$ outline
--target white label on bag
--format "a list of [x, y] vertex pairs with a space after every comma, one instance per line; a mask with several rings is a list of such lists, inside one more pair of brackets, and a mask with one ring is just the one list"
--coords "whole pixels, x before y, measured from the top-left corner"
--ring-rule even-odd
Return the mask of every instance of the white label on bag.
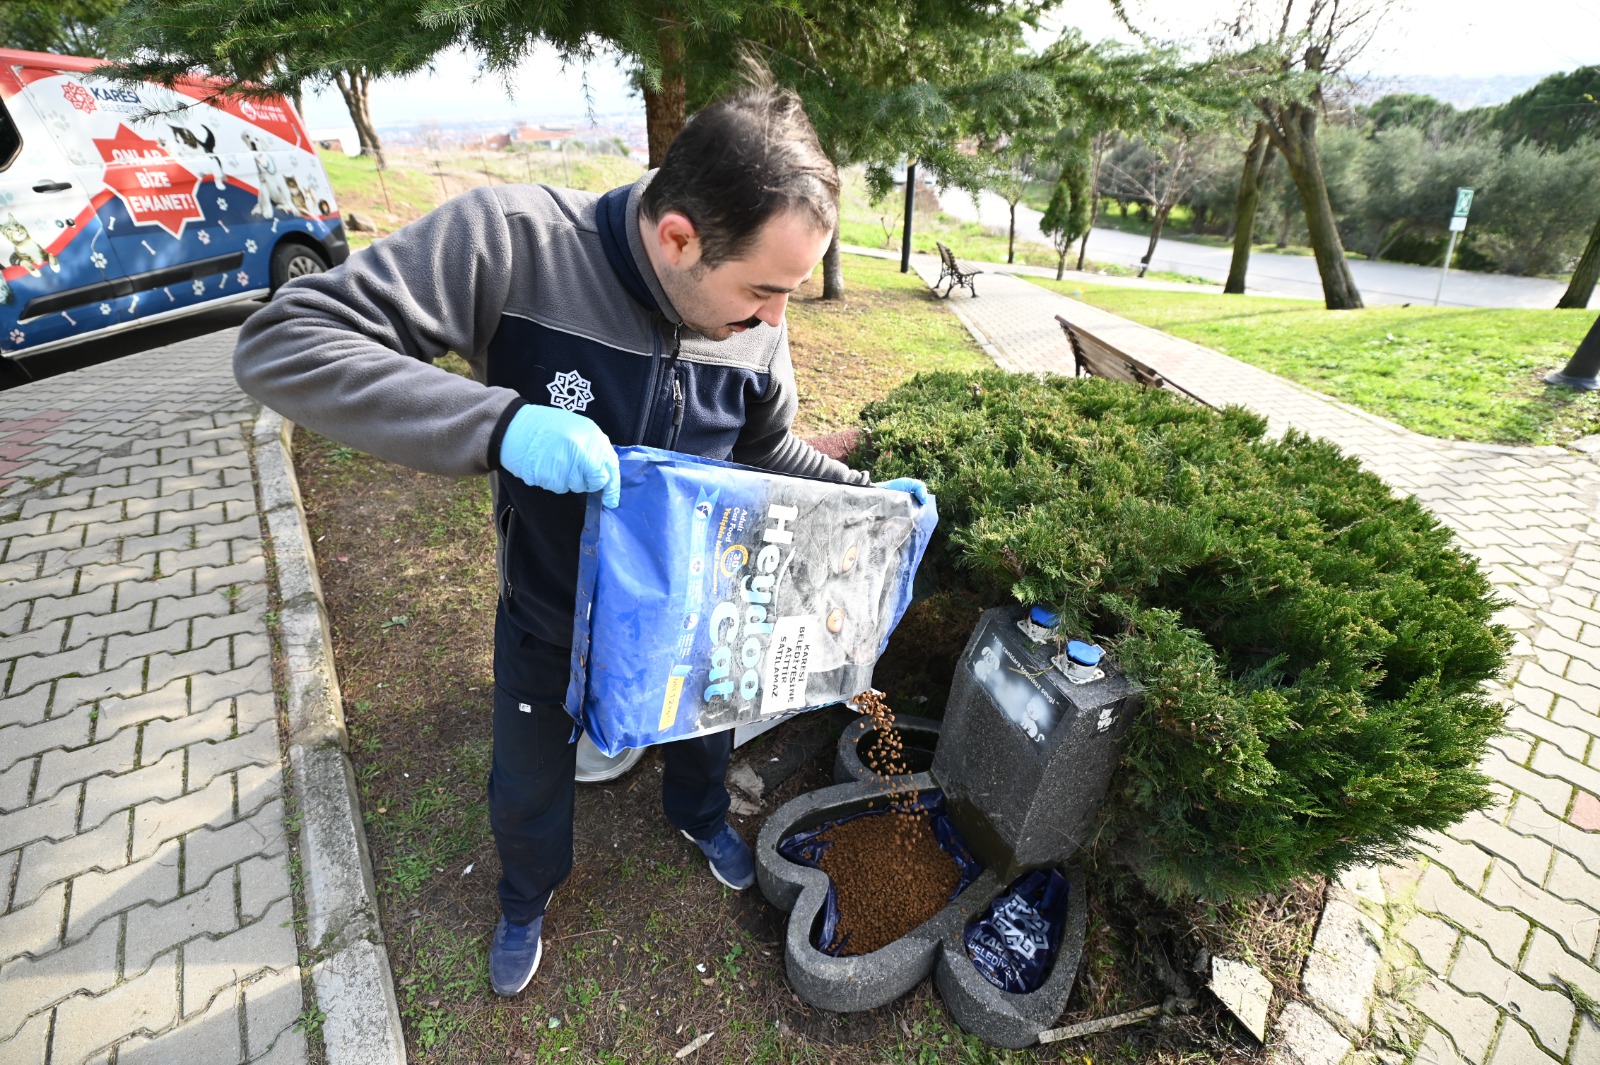
[[764, 669], [764, 696], [761, 708], [762, 716], [787, 711], [808, 705], [805, 695], [807, 679], [818, 618], [813, 615], [780, 617], [773, 626]]

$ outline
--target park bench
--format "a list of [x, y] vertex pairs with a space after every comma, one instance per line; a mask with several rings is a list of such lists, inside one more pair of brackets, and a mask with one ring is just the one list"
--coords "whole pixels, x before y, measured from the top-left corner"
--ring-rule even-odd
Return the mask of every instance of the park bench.
[[941, 274], [935, 285], [935, 290], [948, 279], [950, 284], [942, 297], [947, 298], [957, 285], [965, 286], [973, 298], [977, 298], [973, 278], [983, 272], [967, 262], [957, 259], [946, 245], [941, 242], [936, 242], [941, 261]]
[[1174, 391], [1206, 406], [1215, 406], [1171, 381], [1134, 356], [1119, 349], [1057, 314], [1056, 320], [1063, 330], [1073, 351], [1076, 376], [1096, 376]]

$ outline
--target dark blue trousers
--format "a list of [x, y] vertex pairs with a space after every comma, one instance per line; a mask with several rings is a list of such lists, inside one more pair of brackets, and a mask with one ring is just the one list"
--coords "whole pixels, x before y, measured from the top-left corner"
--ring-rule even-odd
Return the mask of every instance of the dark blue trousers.
[[[541, 915], [553, 890], [569, 875], [572, 866], [576, 744], [572, 719], [564, 709], [571, 651], [530, 636], [506, 616], [503, 601], [496, 622], [493, 757], [488, 789], [490, 820], [502, 867], [498, 890], [504, 915], [510, 923], [526, 923]], [[697, 839], [711, 839], [725, 820], [730, 801], [724, 783], [732, 748], [732, 732], [726, 731], [663, 745], [663, 809], [670, 823]]]

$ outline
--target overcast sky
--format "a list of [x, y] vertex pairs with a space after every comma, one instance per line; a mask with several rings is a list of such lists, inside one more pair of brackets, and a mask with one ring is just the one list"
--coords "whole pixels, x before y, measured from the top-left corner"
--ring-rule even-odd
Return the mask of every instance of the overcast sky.
[[[1600, 0], [1403, 0], [1387, 15], [1377, 38], [1357, 67], [1381, 77], [1526, 75], [1531, 78], [1600, 62]], [[434, 73], [376, 83], [372, 95], [373, 120], [381, 125], [424, 119], [579, 117], [585, 112], [584, 76], [597, 113], [629, 111], [642, 115], [642, 103], [615, 60], [564, 68], [549, 50], [542, 50], [517, 73], [509, 97], [498, 78], [477, 76], [476, 62], [461, 53], [441, 56]], [[1201, 35], [1222, 16], [1237, 10], [1238, 0], [1126, 0], [1131, 14], [1162, 38], [1180, 40]], [[1067, 0], [1051, 21], [1057, 25], [1076, 25], [1090, 40], [1128, 36], [1116, 21], [1106, 0]], [[313, 127], [349, 125], [348, 113], [336, 91], [306, 96], [306, 119]]]

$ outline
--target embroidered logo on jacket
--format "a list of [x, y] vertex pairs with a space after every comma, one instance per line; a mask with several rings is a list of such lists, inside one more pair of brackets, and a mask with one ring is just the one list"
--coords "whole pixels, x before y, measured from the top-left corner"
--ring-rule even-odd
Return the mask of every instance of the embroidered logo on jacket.
[[554, 405], [570, 411], [582, 412], [594, 398], [589, 381], [584, 378], [576, 371], [557, 372], [554, 381], [547, 386]]

